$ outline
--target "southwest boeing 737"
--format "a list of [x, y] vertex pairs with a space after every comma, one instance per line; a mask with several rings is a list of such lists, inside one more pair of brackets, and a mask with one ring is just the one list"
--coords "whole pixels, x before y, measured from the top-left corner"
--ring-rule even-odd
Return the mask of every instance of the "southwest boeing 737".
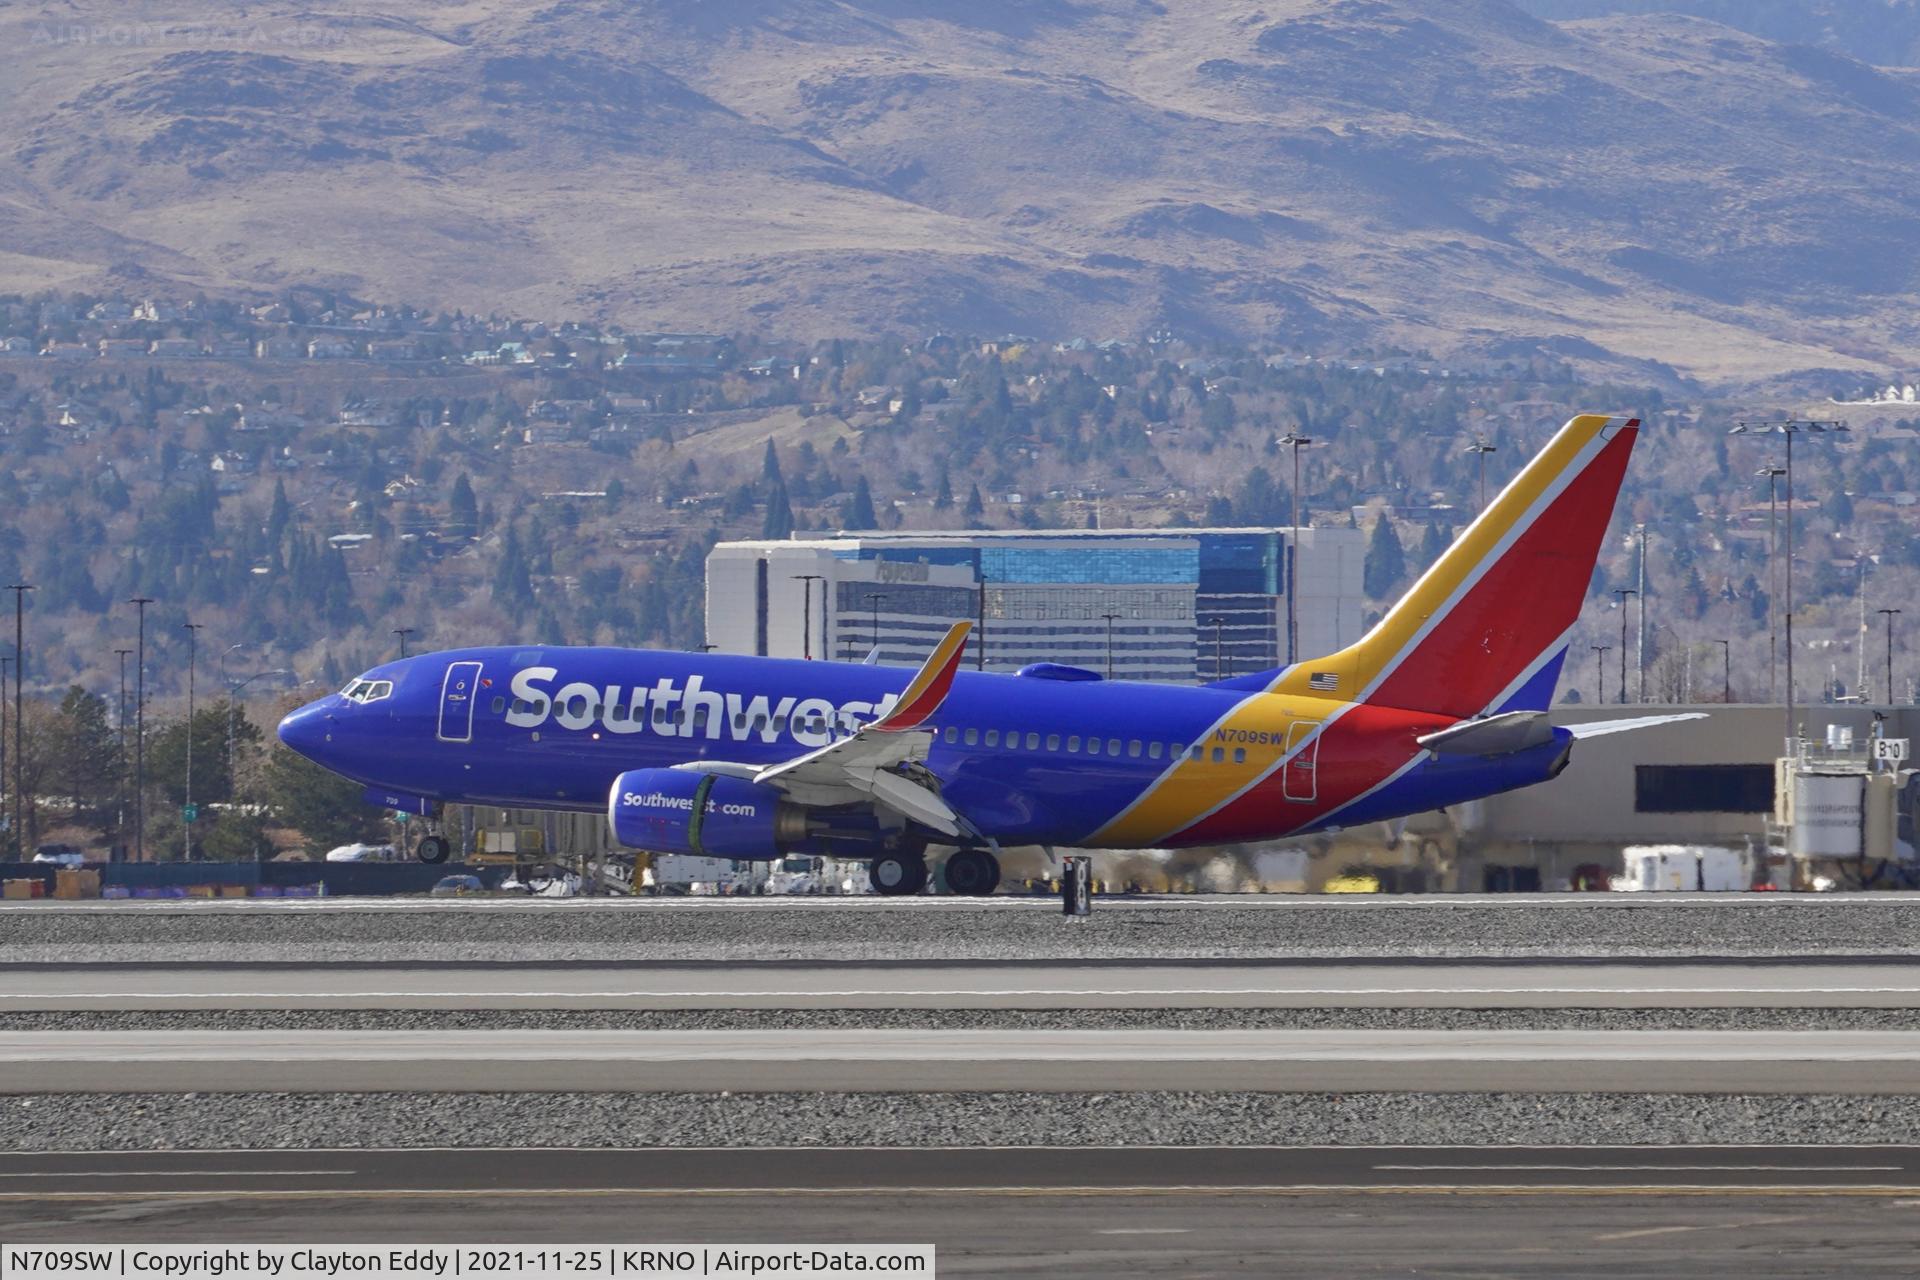
[[[1588, 414], [1570, 421], [1363, 639], [1331, 656], [1197, 687], [1104, 680], [1091, 671], [1045, 663], [1008, 675], [959, 670], [970, 624], [955, 624], [919, 669], [667, 651], [527, 645], [434, 652], [382, 665], [282, 720], [278, 736], [295, 751], [367, 787], [368, 801], [431, 816], [448, 803], [606, 812], [616, 840], [632, 849], [759, 860], [796, 853], [868, 860], [874, 890], [896, 896], [926, 887], [929, 848], [944, 847], [943, 884], [953, 894], [989, 894], [998, 886], [1002, 846], [1165, 848], [1268, 840], [1409, 815], [1540, 783], [1566, 769], [1576, 738], [1695, 717], [1661, 716], [1560, 727], [1546, 715], [1636, 437], [1637, 421]], [[425, 837], [417, 853], [430, 863], [448, 856], [444, 837]]]

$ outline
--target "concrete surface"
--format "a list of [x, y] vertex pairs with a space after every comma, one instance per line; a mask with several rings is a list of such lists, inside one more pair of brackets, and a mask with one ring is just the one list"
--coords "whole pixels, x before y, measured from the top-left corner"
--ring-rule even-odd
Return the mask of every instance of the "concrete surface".
[[1159, 964], [815, 964], [645, 965], [301, 964], [0, 966], [0, 1012], [223, 1009], [1187, 1009], [1210, 1008], [1920, 1008], [1920, 960], [1870, 963], [1520, 963], [1230, 964], [1190, 961]]
[[1699, 1031], [1017, 1030], [912, 1031], [842, 1029], [829, 1031], [0, 1031], [0, 1092], [497, 1090], [782, 1091], [805, 1089], [930, 1091], [1287, 1090], [1807, 1093], [1920, 1094], [1920, 1031]]

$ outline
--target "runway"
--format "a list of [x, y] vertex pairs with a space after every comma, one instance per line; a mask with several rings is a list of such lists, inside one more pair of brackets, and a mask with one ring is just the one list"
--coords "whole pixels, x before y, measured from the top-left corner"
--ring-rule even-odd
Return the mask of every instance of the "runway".
[[11, 1153], [0, 1176], [0, 1198], [40, 1201], [149, 1195], [279, 1199], [319, 1196], [462, 1196], [820, 1194], [1038, 1193], [1104, 1195], [1129, 1193], [1456, 1190], [1920, 1193], [1920, 1147], [1140, 1147], [862, 1148], [419, 1149], [54, 1153]]
[[263, 1091], [754, 1091], [1298, 1091], [1835, 1093], [1920, 1094], [1920, 1031], [1702, 1031], [1028, 1030], [840, 1030], [110, 1031], [0, 1031], [0, 1091], [15, 1093]]
[[1865, 962], [1622, 963], [1292, 962], [1274, 964], [1179, 961], [1163, 963], [623, 964], [166, 964], [0, 965], [0, 1012], [234, 1009], [1150, 1009], [1235, 1008], [1920, 1008], [1920, 962], [1888, 959]]

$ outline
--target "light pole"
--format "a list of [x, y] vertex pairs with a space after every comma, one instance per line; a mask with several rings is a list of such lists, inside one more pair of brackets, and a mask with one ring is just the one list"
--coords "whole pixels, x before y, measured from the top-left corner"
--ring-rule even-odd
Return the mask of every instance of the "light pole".
[[1730, 674], [1730, 639], [1721, 639], [1717, 641], [1723, 648], [1723, 704], [1728, 705], [1732, 704]]
[[[8, 670], [14, 661], [11, 657], [0, 657], [0, 817], [7, 813], [6, 798], [5, 753], [6, 726], [6, 710]], [[4, 849], [4, 842], [0, 842], [0, 849]]]
[[1636, 589], [1614, 589], [1613, 594], [1620, 598], [1621, 622], [1619, 704], [1627, 703], [1627, 681], [1626, 677], [1628, 613], [1628, 598], [1639, 594]]
[[984, 671], [984, 664], [986, 653], [987, 631], [986, 627], [988, 575], [980, 571], [978, 585], [977, 618], [974, 639], [977, 671]]
[[144, 623], [145, 606], [154, 602], [152, 598], [136, 597], [127, 601], [136, 606], [138, 618], [138, 635], [136, 649], [136, 681], [135, 710], [136, 714], [134, 807], [135, 811], [135, 861], [145, 861], [144, 854]]
[[126, 662], [133, 649], [115, 649], [119, 662], [119, 696], [117, 706], [117, 728], [119, 759], [117, 795], [116, 833], [123, 841], [125, 836], [127, 776], [127, 693]]
[[192, 755], [194, 731], [195, 687], [197, 656], [197, 632], [204, 624], [182, 623], [189, 636], [189, 695], [186, 727], [185, 788], [182, 814], [183, 822], [183, 861], [192, 861], [192, 826], [197, 815], [194, 810], [192, 796]]
[[9, 584], [16, 597], [16, 637], [14, 671], [14, 831], [17, 850], [22, 858], [29, 856], [26, 846], [26, 830], [24, 825], [23, 744], [23, 695], [25, 664], [23, 618], [25, 592], [35, 589], [30, 583]]
[[1278, 442], [1291, 447], [1293, 470], [1291, 527], [1288, 536], [1287, 569], [1287, 624], [1288, 630], [1287, 661], [1290, 666], [1297, 661], [1298, 636], [1296, 599], [1297, 595], [1297, 554], [1300, 524], [1300, 484], [1301, 474], [1300, 449], [1315, 442], [1293, 429]]
[[[824, 575], [814, 574], [799, 574], [792, 577], [803, 582], [803, 657], [808, 660], [812, 659], [811, 635], [812, 619], [811, 594], [813, 582], [824, 580]], [[825, 612], [823, 591], [823, 618]]]
[[1886, 618], [1886, 658], [1887, 704], [1890, 708], [1894, 702], [1893, 661], [1893, 632], [1894, 618], [1903, 611], [1896, 608], [1883, 608], [1876, 611]]
[[391, 629], [393, 633], [398, 639], [400, 652], [399, 656], [403, 660], [408, 657], [408, 637], [416, 633], [417, 629], [409, 627]]
[[1222, 679], [1223, 657], [1223, 617], [1216, 615], [1210, 619], [1215, 631], [1215, 680]]
[[1106, 677], [1110, 682], [1114, 676], [1114, 623], [1121, 615], [1111, 612], [1101, 615], [1107, 623], [1106, 642]]
[[1479, 513], [1483, 514], [1486, 509], [1486, 467], [1487, 455], [1496, 451], [1497, 446], [1483, 439], [1477, 439], [1474, 443], [1466, 447], [1464, 452], [1478, 456]]
[[1768, 571], [1770, 661], [1769, 674], [1769, 702], [1778, 697], [1778, 627], [1779, 613], [1773, 606], [1778, 594], [1778, 479], [1786, 474], [1786, 468], [1769, 465], [1755, 472], [1768, 479], [1769, 497], [1769, 548]]
[[865, 597], [870, 606], [873, 648], [877, 651], [879, 647], [879, 614], [880, 606], [886, 598], [888, 593], [881, 593], [868, 592]]
[[1590, 646], [1595, 655], [1596, 667], [1596, 687], [1595, 703], [1604, 704], [1604, 655], [1611, 650], [1612, 646], [1595, 644]]
[[1844, 422], [1789, 420], [1741, 421], [1730, 429], [1730, 434], [1780, 435], [1784, 441], [1784, 467], [1786, 506], [1783, 610], [1786, 658], [1786, 715], [1787, 735], [1790, 740], [1797, 739], [1798, 731], [1795, 721], [1795, 687], [1792, 592], [1793, 586], [1793, 444], [1795, 435], [1808, 434], [1848, 433], [1849, 429]]

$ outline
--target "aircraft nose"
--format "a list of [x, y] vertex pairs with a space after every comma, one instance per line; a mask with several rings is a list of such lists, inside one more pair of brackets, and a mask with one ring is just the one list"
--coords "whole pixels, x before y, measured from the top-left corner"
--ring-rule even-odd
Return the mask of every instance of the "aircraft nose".
[[312, 704], [289, 713], [278, 725], [277, 734], [282, 743], [300, 755], [318, 763], [322, 762], [322, 753], [329, 734], [332, 717], [318, 704]]

